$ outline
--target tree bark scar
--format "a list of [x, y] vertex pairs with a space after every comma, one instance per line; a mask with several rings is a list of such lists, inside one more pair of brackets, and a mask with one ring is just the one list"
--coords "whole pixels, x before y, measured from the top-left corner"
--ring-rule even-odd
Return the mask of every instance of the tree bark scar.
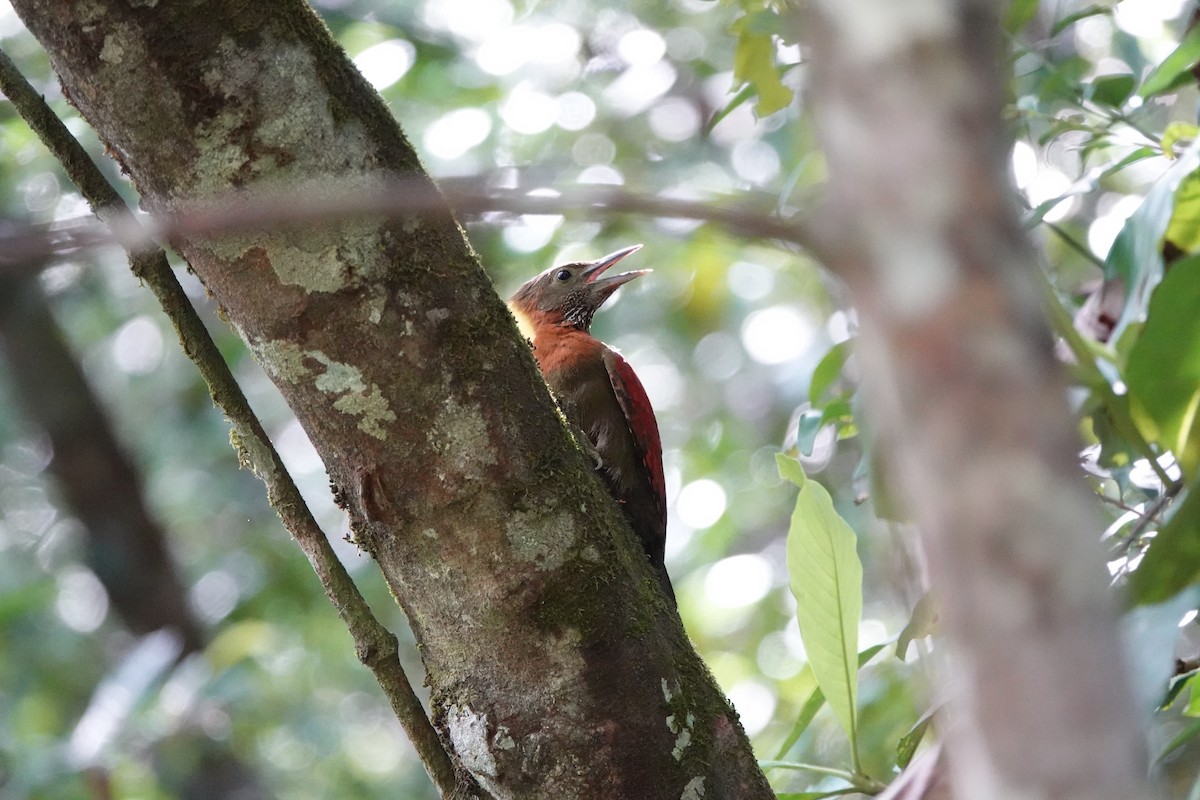
[[355, 486], [359, 508], [365, 519], [368, 523], [379, 523], [383, 521], [386, 513], [391, 510], [391, 505], [388, 500], [377, 469], [366, 465], [355, 466], [354, 474]]

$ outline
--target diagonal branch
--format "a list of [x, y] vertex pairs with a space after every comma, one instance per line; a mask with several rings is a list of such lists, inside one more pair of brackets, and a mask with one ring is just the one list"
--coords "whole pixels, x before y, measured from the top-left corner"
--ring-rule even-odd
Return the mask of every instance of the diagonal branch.
[[456, 775], [450, 760], [399, 662], [397, 639], [375, 617], [316, 522], [232, 374], [170, 268], [165, 253], [144, 235], [137, 237], [139, 224], [124, 202], [76, 140], [10, 60], [0, 50], [0, 89], [64, 168], [98, 216], [120, 236], [128, 249], [132, 272], [151, 288], [175, 327], [184, 351], [194, 362], [209, 387], [212, 398], [233, 425], [231, 439], [237, 448], [241, 465], [249, 468], [266, 484], [269, 501], [310, 562], [327, 595], [354, 639], [357, 656], [374, 674], [443, 799], [456, 796]]

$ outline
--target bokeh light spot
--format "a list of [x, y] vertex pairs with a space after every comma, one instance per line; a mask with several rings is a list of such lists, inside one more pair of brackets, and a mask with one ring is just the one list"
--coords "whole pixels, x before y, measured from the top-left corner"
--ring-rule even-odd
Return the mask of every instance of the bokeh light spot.
[[480, 144], [486, 140], [492, 129], [492, 121], [490, 116], [479, 108], [461, 108], [447, 113], [428, 126], [422, 140], [425, 149], [434, 156], [448, 160], [459, 158], [472, 148]]
[[157, 369], [161, 363], [164, 355], [164, 341], [159, 327], [147, 316], [139, 316], [122, 326], [115, 335], [112, 342], [112, 357], [118, 369], [127, 374], [148, 374]]
[[521, 134], [532, 135], [544, 132], [555, 123], [558, 115], [558, 107], [554, 99], [543, 93], [534, 89], [527, 83], [521, 83], [512, 91], [501, 107], [500, 114], [506, 125], [513, 130]]
[[109, 603], [107, 594], [99, 580], [91, 571], [80, 567], [65, 569], [58, 578], [55, 605], [56, 613], [66, 626], [80, 633], [89, 633], [97, 629], [103, 622], [107, 614]]
[[648, 66], [661, 60], [666, 51], [666, 42], [657, 32], [647, 29], [635, 29], [623, 35], [619, 41], [617, 51], [619, 56], [628, 64], [632, 66]]
[[556, 101], [558, 109], [556, 124], [565, 130], [578, 131], [587, 127], [594, 120], [596, 113], [596, 107], [594, 102], [585, 94], [573, 91], [559, 96]]
[[695, 529], [708, 528], [717, 522], [726, 510], [727, 498], [723, 487], [712, 479], [700, 479], [687, 484], [681, 489], [677, 502], [679, 517], [685, 524]]
[[650, 109], [648, 119], [651, 129], [660, 139], [673, 142], [683, 141], [693, 136], [698, 132], [701, 122], [700, 113], [692, 103], [682, 98], [670, 97]]
[[416, 54], [415, 47], [409, 42], [400, 38], [379, 43], [364, 50], [354, 58], [354, 64], [367, 80], [377, 91], [381, 91], [393, 85], [407, 73], [414, 63]]
[[748, 316], [741, 329], [742, 343], [750, 357], [760, 363], [768, 365], [782, 364], [799, 358], [810, 348], [815, 336], [815, 329], [811, 321], [793, 307], [780, 305], [752, 313]]
[[733, 686], [728, 693], [728, 698], [734, 707], [738, 715], [747, 735], [753, 736], [762, 730], [770, 722], [776, 708], [776, 696], [770, 689], [756, 681], [743, 681]]
[[710, 567], [705, 578], [705, 594], [711, 604], [719, 608], [740, 608], [758, 602], [770, 591], [773, 580], [773, 570], [769, 561], [758, 554], [740, 554], [720, 560]]

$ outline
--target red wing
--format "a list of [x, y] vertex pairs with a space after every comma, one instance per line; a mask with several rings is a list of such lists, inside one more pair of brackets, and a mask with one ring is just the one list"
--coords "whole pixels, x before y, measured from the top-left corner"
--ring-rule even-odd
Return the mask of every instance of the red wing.
[[665, 520], [666, 506], [665, 481], [663, 471], [661, 442], [655, 415], [643, 385], [630, 365], [620, 354], [605, 346], [603, 357], [613, 389], [626, 418], [629, 422], [639, 454], [651, 481], [651, 486], [658, 501], [660, 513]]

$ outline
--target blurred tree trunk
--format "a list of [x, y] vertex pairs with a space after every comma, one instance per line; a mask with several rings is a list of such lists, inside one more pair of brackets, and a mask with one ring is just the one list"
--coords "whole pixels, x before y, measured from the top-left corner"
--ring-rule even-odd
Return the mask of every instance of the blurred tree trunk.
[[[86, 562], [103, 585], [117, 615], [131, 632], [141, 635], [168, 628], [180, 635], [180, 656], [201, 651], [205, 645], [202, 631], [189, 606], [186, 588], [177, 575], [162, 530], [146, 509], [142, 484], [133, 465], [120, 447], [107, 417], [74, 356], [65, 343], [36, 278], [0, 275], [0, 354], [7, 360], [15, 394], [27, 419], [45, 431], [54, 452], [48, 468], [67, 507], [83, 525]], [[201, 733], [181, 736], [174, 749], [188, 751], [190, 769], [179, 769], [166, 776], [168, 784], [183, 798], [236, 798], [246, 800], [265, 796], [254, 775], [226, 746]]]
[[182, 638], [184, 652], [199, 651], [203, 645], [200, 628], [189, 609], [185, 590], [176, 573], [162, 532], [144, 506], [140, 482], [132, 465], [120, 447], [106, 417], [54, 321], [36, 279], [0, 276], [0, 353], [8, 360], [16, 394], [26, 417], [46, 432], [54, 452], [49, 468], [70, 511], [85, 525], [86, 561], [106, 589], [114, 610], [132, 633], [145, 634], [164, 628], [174, 629]]
[[[447, 209], [399, 224], [370, 221], [174, 242], [279, 387], [322, 456], [346, 506], [357, 541], [374, 556], [416, 633], [432, 690], [433, 719], [458, 762], [496, 797], [595, 798], [772, 797], [736, 718], [660, 595], [632, 533], [557, 417], [528, 350]], [[166, 214], [238, 187], [292, 187], [317, 192], [322, 183], [399, 175], [425, 179], [416, 156], [379, 100], [308, 8], [297, 0], [266, 3], [221, 2], [144, 4], [18, 0], [14, 7], [48, 51], [66, 92], [134, 181], [148, 210]]]
[[1131, 708], [1114, 612], [1097, 538], [1102, 527], [1075, 462], [1079, 446], [1035, 285], [1036, 258], [1021, 229], [1006, 174], [1009, 150], [1000, 115], [1004, 93], [998, 4], [977, 0], [932, 0], [915, 5], [879, 0], [847, 5], [838, 0], [812, 0], [801, 24], [812, 51], [811, 90], [831, 177], [827, 251], [832, 265], [850, 282], [863, 322], [862, 353], [872, 416], [894, 444], [893, 467], [924, 535], [935, 586], [953, 644], [950, 666], [959, 724], [947, 733], [959, 797], [1057, 800], [1144, 797], [1140, 735]]

